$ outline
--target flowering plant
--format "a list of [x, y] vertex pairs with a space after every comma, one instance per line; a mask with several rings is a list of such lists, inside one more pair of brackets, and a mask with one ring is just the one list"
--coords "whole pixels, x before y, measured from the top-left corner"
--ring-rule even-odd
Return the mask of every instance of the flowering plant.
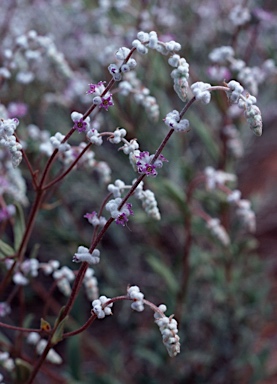
[[[94, 36], [103, 33], [106, 45], [115, 53], [114, 62], [110, 64], [111, 52], [102, 52], [101, 43], [92, 41], [89, 33], [81, 39], [79, 57], [75, 57], [67, 46], [62, 54], [51, 37], [30, 29], [17, 36], [7, 34], [4, 45], [0, 76], [3, 95], [7, 98], [9, 86], [15, 93], [18, 83], [25, 91], [42, 87], [42, 101], [36, 116], [37, 100], [30, 94], [29, 103], [1, 104], [0, 138], [1, 150], [1, 230], [4, 237], [0, 240], [1, 274], [0, 290], [2, 297], [0, 305], [1, 328], [14, 334], [15, 348], [10, 340], [1, 341], [0, 363], [16, 382], [34, 383], [38, 379], [64, 383], [61, 372], [52, 366], [64, 364], [64, 353], [58, 349], [64, 340], [69, 341], [98, 327], [97, 320], [116, 313], [121, 322], [131, 321], [125, 310], [115, 313], [120, 301], [130, 301], [133, 311], [142, 312], [146, 306], [152, 310], [168, 355], [175, 358], [186, 346], [179, 335], [178, 322], [184, 325], [183, 340], [188, 339], [185, 306], [186, 294], [189, 302], [196, 293], [189, 286], [189, 275], [199, 284], [197, 275], [207, 255], [203, 249], [207, 248], [211, 254], [206, 261], [210, 274], [205, 269], [202, 277], [209, 286], [212, 274], [222, 273], [220, 283], [230, 282], [226, 293], [221, 287], [215, 307], [235, 301], [236, 291], [233, 285], [237, 271], [232, 259], [239, 253], [250, 254], [252, 235], [256, 229], [255, 215], [250, 202], [236, 186], [235, 161], [243, 155], [243, 140], [246, 124], [256, 136], [262, 136], [262, 119], [257, 99], [259, 85], [276, 74], [275, 62], [266, 60], [254, 71], [247, 60], [236, 59], [235, 44], [212, 49], [208, 55], [212, 65], [208, 70], [210, 82], [195, 81], [196, 73], [190, 74], [190, 61], [180, 43], [150, 28], [138, 32], [116, 49], [102, 30], [109, 17], [124, 9], [138, 19], [168, 10], [166, 6], [146, 8], [144, 15], [129, 1], [99, 1], [99, 5], [91, 8], [80, 1], [72, 2], [80, 17], [93, 16], [99, 31]], [[141, 238], [154, 251], [156, 241], [161, 252], [163, 245], [157, 238], [154, 221], [162, 221], [162, 210], [169, 212], [165, 239], [178, 242], [181, 236], [179, 223], [183, 222], [185, 237], [183, 256], [178, 259], [177, 279], [170, 267], [170, 259], [153, 253], [145, 261], [159, 277], [143, 278], [143, 273], [136, 274], [144, 252], [138, 239], [141, 223], [147, 223]], [[150, 94], [150, 76], [145, 75], [149, 88], [145, 87], [139, 69], [147, 59], [146, 54], [159, 56], [161, 68], [171, 83], [175, 105], [171, 106], [169, 99], [163, 103]], [[230, 34], [238, 40], [240, 30], [249, 26], [250, 14], [248, 9], [234, 5], [229, 12]], [[205, 111], [202, 106], [214, 103], [221, 121], [212, 133], [200, 122]], [[196, 129], [210, 155], [209, 161], [202, 156], [198, 141], [187, 144], [189, 136]], [[160, 277], [166, 281], [171, 315], [166, 315], [167, 305], [154, 303], [161, 300]], [[181, 142], [189, 151], [199, 154], [194, 156], [188, 154], [188, 164], [175, 155], [176, 145]], [[93, 42], [98, 65], [108, 69], [101, 73], [96, 64], [92, 66], [85, 46]], [[99, 359], [105, 355], [93, 343], [93, 338], [87, 338], [84, 349], [95, 352]], [[159, 209], [156, 194], [161, 198], [160, 189], [168, 198], [167, 202], [162, 201], [163, 210]], [[151, 300], [145, 299], [141, 289], [144, 284], [149, 287]], [[47, 71], [57, 76], [49, 90]], [[116, 291], [115, 285], [125, 284], [125, 295]], [[40, 302], [31, 319], [32, 300]], [[71, 374], [78, 381], [82, 375], [77, 368]], [[121, 257], [128, 262], [126, 276], [123, 267]], [[234, 126], [237, 121], [244, 127], [242, 133]], [[73, 69], [82, 65], [82, 60], [87, 71]], [[166, 254], [171, 245], [176, 252], [176, 245], [168, 242]], [[202, 320], [197, 314], [195, 324], [201, 324]], [[245, 296], [249, 295], [247, 286], [242, 288]], [[15, 6], [15, 16], [23, 11]], [[182, 176], [177, 167], [187, 169]], [[249, 236], [249, 242], [243, 243], [243, 236]], [[99, 288], [109, 296], [99, 295]], [[175, 377], [189, 374], [180, 371]], [[227, 309], [241, 307], [236, 303]], [[134, 240], [128, 245], [127, 235]], [[196, 105], [200, 115], [192, 111]], [[90, 304], [82, 296], [83, 289]], [[142, 122], [144, 113], [149, 120]], [[43, 117], [48, 120], [43, 128]], [[203, 241], [196, 233], [204, 235]], [[32, 358], [26, 351], [32, 350]], [[168, 80], [163, 84], [169, 88]]]

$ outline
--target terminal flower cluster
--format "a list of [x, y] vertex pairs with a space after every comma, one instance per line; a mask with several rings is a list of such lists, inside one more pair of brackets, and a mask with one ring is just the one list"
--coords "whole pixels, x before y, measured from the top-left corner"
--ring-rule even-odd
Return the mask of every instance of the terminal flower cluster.
[[210, 166], [205, 168], [204, 172], [206, 179], [206, 188], [209, 190], [213, 190], [219, 186], [220, 185], [225, 185], [225, 183], [230, 182], [235, 182], [237, 179], [236, 175], [222, 171], [223, 170], [216, 170], [212, 167]]
[[258, 107], [255, 105], [256, 101], [255, 97], [248, 94], [245, 97], [243, 94], [244, 88], [236, 81], [232, 80], [226, 85], [229, 87], [229, 91], [226, 92], [229, 99], [232, 103], [238, 104], [239, 108], [243, 109], [247, 120], [251, 129], [255, 135], [260, 136], [262, 135], [262, 120], [261, 113]]
[[132, 286], [127, 289], [127, 296], [133, 301], [131, 305], [131, 308], [136, 311], [141, 312], [144, 310], [144, 305], [143, 298], [144, 300], [144, 295], [141, 291], [140, 293], [140, 288], [137, 286]]
[[99, 297], [98, 283], [97, 279], [94, 275], [94, 270], [91, 268], [87, 268], [83, 281], [83, 285], [84, 285], [87, 297], [90, 301], [94, 300]]
[[251, 202], [245, 199], [241, 199], [241, 193], [239, 190], [235, 190], [228, 194], [227, 199], [228, 202], [236, 207], [236, 213], [242, 224], [244, 228], [251, 232], [255, 232], [256, 228], [256, 220], [254, 211], [251, 208]]
[[22, 160], [22, 145], [16, 140], [15, 133], [16, 129], [19, 124], [19, 120], [17, 118], [13, 118], [11, 119], [0, 119], [0, 145], [6, 147], [10, 153], [13, 167], [18, 167]]
[[101, 319], [105, 317], [105, 316], [112, 315], [112, 311], [111, 309], [113, 305], [113, 303], [111, 303], [107, 305], [104, 305], [111, 299], [104, 296], [100, 296], [99, 299], [94, 300], [92, 303], [92, 310], [96, 315], [99, 318], [97, 319]]
[[144, 107], [147, 114], [152, 121], [157, 121], [159, 116], [159, 106], [155, 97], [150, 94], [150, 90], [142, 84], [140, 80], [136, 76], [136, 72], [131, 72], [129, 73], [125, 73], [123, 80], [119, 85], [118, 89], [120, 93], [124, 96], [129, 96], [127, 95], [132, 94], [136, 103], [141, 105]]
[[[173, 317], [174, 315], [169, 316], [171, 317], [163, 316], [158, 312], [154, 313], [155, 322], [158, 326], [162, 335], [163, 342], [167, 349], [169, 356], [173, 357], [180, 353], [180, 337], [178, 336], [178, 332], [177, 321]], [[161, 312], [165, 312], [167, 308], [163, 303], [158, 307]]]
[[220, 220], [217, 218], [210, 218], [207, 222], [207, 227], [211, 232], [222, 244], [222, 245], [227, 246], [230, 244], [230, 240], [229, 236], [226, 231], [224, 227], [220, 224]]
[[74, 272], [69, 268], [67, 266], [63, 266], [63, 267], [54, 271], [52, 276], [56, 281], [58, 287], [61, 292], [66, 296], [70, 296], [71, 292], [71, 286], [70, 284], [75, 278]]
[[[46, 340], [41, 338], [39, 334], [36, 332], [30, 332], [27, 338], [27, 342], [30, 344], [35, 346], [37, 354], [41, 355], [45, 349], [47, 342]], [[62, 357], [52, 348], [51, 348], [48, 353], [46, 359], [48, 361], [52, 363], [53, 364], [61, 364], [62, 362]]]
[[100, 262], [100, 252], [98, 249], [94, 249], [91, 253], [88, 248], [83, 246], [79, 246], [77, 251], [74, 255], [72, 261], [76, 263], [86, 262], [89, 264], [96, 264]]

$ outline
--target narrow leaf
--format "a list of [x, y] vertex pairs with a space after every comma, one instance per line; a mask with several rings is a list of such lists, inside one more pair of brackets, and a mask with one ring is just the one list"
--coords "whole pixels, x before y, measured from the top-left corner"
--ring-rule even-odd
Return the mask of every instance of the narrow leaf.
[[15, 254], [15, 250], [8, 244], [1, 240], [0, 241], [0, 257], [4, 257], [11, 256]]
[[20, 204], [16, 202], [15, 207], [16, 205], [15, 224], [13, 229], [14, 233], [14, 246], [16, 251], [17, 251], [21, 243], [25, 230], [26, 226], [25, 225], [25, 219], [23, 210]]
[[151, 255], [147, 257], [147, 261], [154, 271], [162, 277], [166, 283], [169, 289], [174, 293], [176, 293], [178, 289], [178, 284], [176, 278], [176, 277], [167, 265], [162, 261], [153, 255]]

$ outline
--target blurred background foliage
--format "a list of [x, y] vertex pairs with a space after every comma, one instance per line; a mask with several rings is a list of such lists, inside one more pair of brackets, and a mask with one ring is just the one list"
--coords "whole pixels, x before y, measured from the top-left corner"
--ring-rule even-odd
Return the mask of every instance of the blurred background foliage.
[[[141, 314], [131, 312], [128, 302], [114, 305], [114, 316], [94, 323], [85, 333], [61, 343], [56, 349], [65, 358], [62, 366], [53, 370], [69, 383], [129, 384], [189, 383], [194, 384], [264, 383], [269, 374], [268, 361], [274, 345], [262, 336], [267, 324], [272, 324], [272, 307], [269, 297], [271, 286], [269, 270], [276, 268], [272, 248], [274, 240], [268, 248], [264, 240], [276, 236], [276, 207], [270, 211], [273, 195], [267, 181], [276, 173], [276, 165], [266, 168], [273, 151], [276, 138], [272, 133], [276, 111], [276, 75], [272, 82], [260, 85], [258, 103], [264, 118], [264, 137], [253, 137], [244, 119], [237, 119], [236, 124], [246, 149], [242, 158], [223, 155], [221, 131], [227, 109], [225, 95], [213, 93], [209, 106], [194, 104], [187, 114], [192, 130], [186, 135], [174, 135], [162, 153], [169, 161], [154, 179], [145, 180], [146, 187], [155, 192], [162, 216], [160, 223], [149, 219], [136, 201], [132, 201], [135, 213], [126, 229], [113, 224], [101, 243], [101, 263], [94, 268], [101, 294], [111, 297], [125, 293], [128, 284], [139, 286], [147, 299], [157, 304], [166, 303], [169, 313], [176, 313], [181, 340], [181, 354], [172, 360], [168, 357], [153, 319], [153, 313], [147, 309]], [[162, 1], [128, 1], [121, 9], [119, 1], [12, 0], [4, 3], [0, 18], [0, 29], [3, 48], [12, 47], [17, 36], [34, 28], [40, 35], [50, 35], [72, 71], [68, 77], [61, 73], [57, 64], [46, 57], [38, 66], [34, 65], [35, 80], [29, 84], [19, 84], [13, 76], [0, 89], [1, 104], [7, 105], [13, 101], [24, 101], [28, 106], [28, 113], [20, 121], [18, 136], [28, 142], [25, 126], [35, 124], [52, 134], [59, 131], [65, 134], [71, 126], [70, 113], [74, 110], [84, 113], [91, 101], [86, 92], [88, 84], [110, 79], [106, 66], [114, 61], [114, 54], [120, 46], [129, 46], [139, 30], [156, 30], [159, 36], [169, 37], [181, 43], [181, 54], [190, 63], [190, 82], [205, 81], [216, 84], [209, 76], [207, 69], [210, 64], [208, 55], [212, 49], [235, 42], [236, 57], [243, 57], [256, 30], [256, 36], [248, 65], [258, 65], [268, 57], [276, 61], [277, 23], [255, 22], [254, 10], [259, 9], [276, 20], [276, 5], [274, 1], [245, 1], [252, 13], [251, 22], [235, 31], [228, 18], [230, 11], [239, 1]], [[82, 216], [87, 212], [97, 210], [106, 194], [106, 186], [94, 170], [75, 169], [51, 193], [38, 218], [28, 250], [29, 255], [35, 247], [39, 261], [55, 259], [72, 268], [71, 260], [78, 244], [90, 244], [92, 228]], [[160, 107], [160, 118], [152, 122], [144, 109], [133, 100], [114, 93], [115, 106], [107, 112], [101, 111], [103, 131], [112, 131], [119, 125], [128, 131], [128, 139], [136, 137], [142, 149], [154, 153], [168, 130], [161, 119], [172, 109], [181, 109], [184, 105], [174, 92], [167, 58], [151, 51], [147, 56], [134, 55], [138, 62], [137, 77], [156, 99]], [[186, 191], [193, 178], [207, 166], [222, 167], [238, 175], [238, 184], [245, 198], [251, 199], [258, 214], [258, 236], [244, 234], [220, 195], [200, 187], [195, 194], [196, 199], [213, 217], [228, 216], [228, 230], [231, 237], [231, 247], [225, 248], [209, 234], [202, 219], [192, 216]], [[103, 146], [93, 148], [96, 160], [107, 162], [112, 169], [112, 182], [118, 178], [129, 184], [136, 176], [125, 155], [106, 141]], [[27, 312], [32, 314], [30, 322], [34, 327], [42, 315], [43, 301], [39, 287], [47, 292], [52, 279], [44, 277], [26, 288]], [[82, 325], [90, 314], [90, 304], [82, 292], [76, 303], [68, 326], [72, 330]], [[65, 298], [55, 290], [48, 321], [53, 321]], [[38, 154], [36, 143], [28, 143], [28, 154], [31, 160], [41, 167], [47, 159]], [[35, 199], [24, 163], [19, 167], [27, 181], [29, 202]], [[9, 318], [16, 324], [16, 300]], [[77, 145], [83, 138], [76, 133], [72, 140]], [[61, 165], [57, 164], [52, 174], [59, 172]], [[13, 334], [2, 332], [12, 342]], [[38, 382], [46, 382], [43, 374]], [[188, 222], [190, 226], [190, 240], [187, 229]]]

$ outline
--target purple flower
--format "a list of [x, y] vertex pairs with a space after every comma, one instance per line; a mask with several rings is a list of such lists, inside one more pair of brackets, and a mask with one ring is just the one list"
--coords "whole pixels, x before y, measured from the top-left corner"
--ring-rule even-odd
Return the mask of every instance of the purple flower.
[[155, 155], [149, 155], [149, 152], [145, 151], [141, 152], [139, 156], [135, 157], [139, 159], [136, 164], [138, 168], [138, 172], [141, 174], [146, 174], [147, 176], [151, 176], [155, 177], [157, 174], [156, 168], [161, 168], [164, 161], [168, 161], [167, 160], [161, 153], [159, 156], [152, 164], [152, 161]]
[[84, 132], [86, 131], [88, 123], [82, 119], [84, 118], [82, 118], [78, 120], [74, 123], [73, 129], [77, 130], [79, 133]]
[[103, 86], [105, 82], [101, 81], [96, 84], [91, 84], [93, 83], [89, 84], [90, 89], [89, 87], [89, 90], [85, 93], [89, 94], [93, 94], [96, 93], [99, 89], [100, 87], [100, 94], [102, 91], [102, 86]]
[[99, 103], [99, 108], [103, 108], [107, 111], [109, 106], [113, 106], [114, 104], [112, 99], [112, 95], [110, 93], [110, 95], [105, 98], [105, 97], [100, 98], [102, 99], [102, 101], [100, 105]]
[[121, 210], [121, 212], [119, 216], [118, 216], [116, 220], [116, 224], [120, 225], [125, 226], [129, 220], [128, 217], [129, 215], [133, 215], [134, 213], [132, 209], [131, 210], [132, 204], [130, 203], [126, 203]]

